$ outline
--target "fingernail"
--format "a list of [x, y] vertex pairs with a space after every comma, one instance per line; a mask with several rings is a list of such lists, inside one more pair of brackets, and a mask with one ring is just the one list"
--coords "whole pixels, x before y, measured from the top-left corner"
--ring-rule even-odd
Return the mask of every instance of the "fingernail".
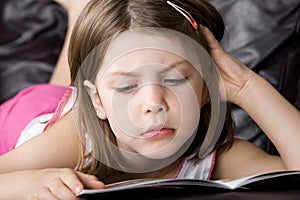
[[81, 187], [77, 186], [76, 188], [75, 186], [75, 192], [77, 195], [81, 193]]

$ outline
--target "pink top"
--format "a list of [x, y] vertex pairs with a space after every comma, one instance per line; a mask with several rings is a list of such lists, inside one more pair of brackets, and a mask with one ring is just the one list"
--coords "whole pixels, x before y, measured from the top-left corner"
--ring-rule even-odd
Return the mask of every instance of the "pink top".
[[15, 148], [15, 146], [20, 135], [24, 128], [35, 118], [42, 115], [52, 113], [54, 112], [64, 93], [65, 93], [66, 87], [48, 84], [38, 84], [27, 88], [18, 93], [16, 96], [11, 99], [0, 105], [0, 155], [1, 155]]
[[180, 179], [181, 178], [201, 179], [202, 180], [210, 180], [211, 178], [215, 163], [216, 153], [215, 151], [198, 160], [191, 160], [187, 158], [182, 162], [179, 168], [177, 173], [174, 178]]

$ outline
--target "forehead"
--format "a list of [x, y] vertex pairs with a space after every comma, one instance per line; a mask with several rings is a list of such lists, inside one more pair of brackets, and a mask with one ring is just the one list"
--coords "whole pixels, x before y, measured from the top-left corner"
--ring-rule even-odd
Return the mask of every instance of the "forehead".
[[[198, 70], [201, 75], [202, 73], [202, 67], [212, 62], [211, 61], [210, 57], [204, 48], [194, 40], [186, 35], [170, 29], [152, 28], [144, 28], [142, 29], [134, 29], [125, 31], [119, 34], [110, 44], [101, 63], [100, 69], [96, 79], [99, 81], [99, 77], [103, 76], [106, 71], [111, 67], [113, 63], [123, 61], [123, 64], [127, 63], [142, 62], [158, 62], [162, 64], [167, 60], [174, 59], [174, 61], [179, 58], [186, 60], [188, 62]], [[100, 46], [97, 48], [101, 48], [101, 44]]]
[[171, 52], [159, 49], [138, 49], [140, 50], [133, 51], [123, 55], [114, 60], [111, 64], [106, 71], [112, 71], [120, 69], [137, 68], [135, 67], [143, 66], [149, 64], [159, 65], [164, 66], [169, 66], [179, 62], [185, 62], [187, 61], [183, 58]]
[[114, 63], [123, 61], [124, 63], [129, 62], [141, 62], [143, 59], [143, 62], [158, 62], [163, 64], [168, 59], [173, 59], [175, 60], [179, 58], [183, 59], [187, 61], [196, 67], [199, 66], [199, 67], [209, 59], [206, 51], [195, 41], [189, 37], [181, 33], [169, 29], [153, 28], [144, 28], [142, 29], [136, 29], [130, 30], [123, 32], [116, 38], [111, 42], [103, 60], [100, 69], [99, 74], [103, 74]]

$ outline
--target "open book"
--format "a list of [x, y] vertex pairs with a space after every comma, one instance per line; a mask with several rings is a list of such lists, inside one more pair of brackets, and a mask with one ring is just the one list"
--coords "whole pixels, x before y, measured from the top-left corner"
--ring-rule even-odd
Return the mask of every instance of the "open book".
[[206, 187], [223, 189], [227, 190], [242, 189], [264, 189], [289, 188], [291, 187], [300, 189], [300, 171], [281, 171], [277, 172], [272, 172], [259, 174], [240, 178], [236, 179], [218, 180], [208, 180], [186, 179], [136, 179], [114, 183], [112, 184], [106, 185], [105, 189], [91, 190], [83, 190], [82, 195], [102, 193], [117, 191], [134, 189], [145, 188], [177, 188], [200, 187]]

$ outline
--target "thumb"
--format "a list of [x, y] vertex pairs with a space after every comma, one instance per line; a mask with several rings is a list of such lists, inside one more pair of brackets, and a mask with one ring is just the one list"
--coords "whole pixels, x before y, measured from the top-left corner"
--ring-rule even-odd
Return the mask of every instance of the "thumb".
[[103, 189], [105, 186], [105, 184], [97, 179], [95, 176], [86, 174], [80, 172], [76, 172], [78, 176], [78, 177], [83, 185], [84, 185], [84, 188], [93, 189]]
[[89, 175], [78, 172], [73, 170], [65, 169], [61, 175], [61, 178], [64, 183], [73, 193], [77, 195], [81, 193], [84, 188], [97, 189], [105, 188], [104, 187], [104, 183], [101, 182], [94, 176]]

